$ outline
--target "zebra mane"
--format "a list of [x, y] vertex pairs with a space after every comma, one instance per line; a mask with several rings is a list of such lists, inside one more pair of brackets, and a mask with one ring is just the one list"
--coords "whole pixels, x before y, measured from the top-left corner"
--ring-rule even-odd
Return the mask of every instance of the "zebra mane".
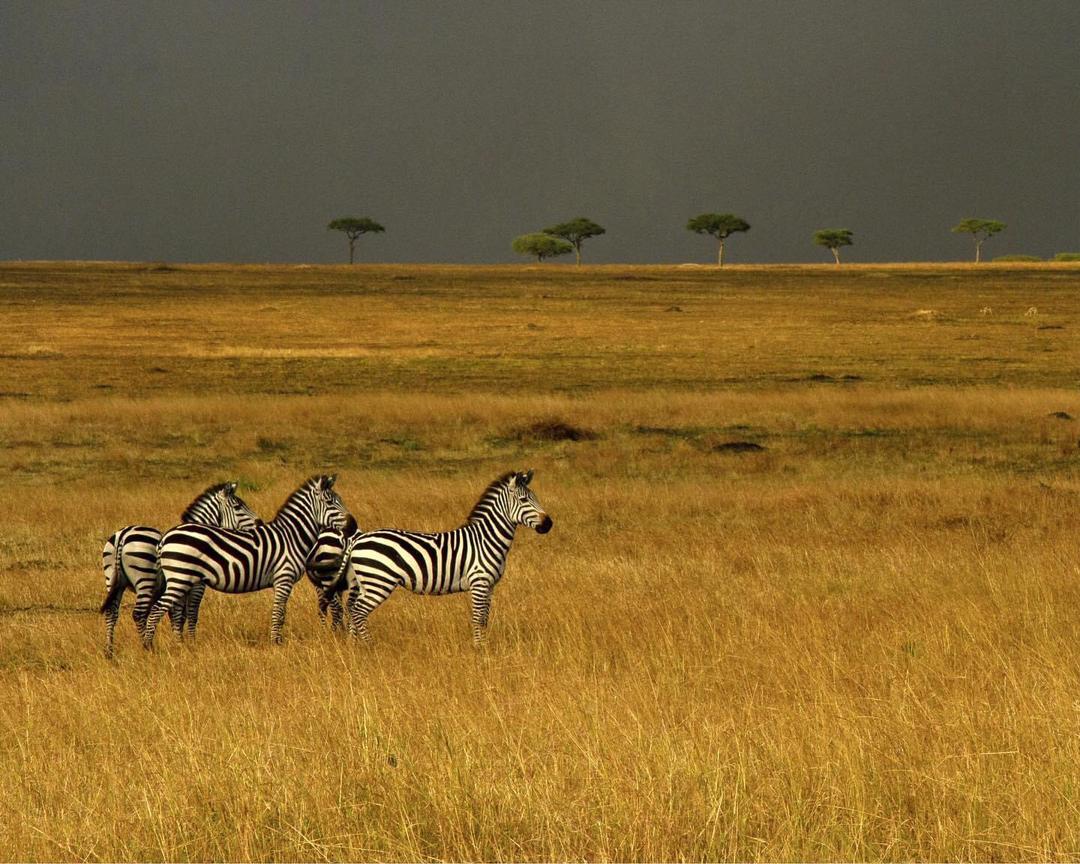
[[200, 503], [231, 485], [229, 482], [214, 485], [209, 487], [193, 499], [181, 515], [181, 522], [192, 522], [196, 514], [194, 512]]
[[509, 481], [518, 473], [515, 471], [510, 471], [491, 482], [480, 497], [467, 518], [466, 522], [472, 522], [483, 514], [485, 510], [485, 506], [494, 495], [509, 483]]
[[290, 494], [274, 516], [275, 520], [286, 510], [293, 501], [309, 490], [314, 488], [329, 479], [327, 475], [313, 475], [306, 480], [296, 489]]

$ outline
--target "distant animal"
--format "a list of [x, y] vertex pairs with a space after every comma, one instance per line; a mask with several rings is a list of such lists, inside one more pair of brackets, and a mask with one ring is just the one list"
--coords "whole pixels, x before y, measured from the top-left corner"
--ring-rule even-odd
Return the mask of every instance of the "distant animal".
[[924, 318], [928, 319], [937, 317], [940, 313], [936, 310], [932, 309], [918, 309], [913, 313], [915, 317]]
[[[105, 616], [106, 630], [105, 657], [112, 658], [114, 651], [114, 634], [123, 595], [128, 589], [135, 593], [133, 619], [140, 637], [144, 634], [147, 615], [163, 584], [157, 571], [157, 547], [163, 533], [155, 528], [143, 525], [131, 525], [114, 532], [106, 541], [102, 553], [102, 565], [105, 579], [106, 597], [99, 611]], [[249, 530], [261, 521], [236, 493], [237, 483], [231, 482], [209, 487], [193, 500], [181, 515], [181, 521], [219, 526], [239, 530]], [[182, 633], [185, 612], [183, 608], [169, 611], [175, 629]]]
[[[194, 592], [199, 598], [207, 586], [226, 593], [243, 593], [273, 587], [274, 599], [270, 632], [271, 643], [280, 644], [286, 604], [297, 580], [302, 576], [321, 529], [334, 528], [351, 537], [356, 527], [355, 521], [334, 489], [335, 475], [318, 475], [310, 478], [292, 493], [272, 520], [245, 532], [195, 524], [183, 524], [166, 531], [158, 548], [158, 561], [165, 583], [163, 593], [148, 615], [143, 641], [144, 647], [151, 649], [158, 624], [166, 610], [186, 600]], [[198, 603], [188, 614], [189, 632], [193, 638], [197, 627]]]
[[1038, 315], [1038, 311], [1036, 307], [1032, 306], [1033, 307], [1029, 307], [1025, 313], [1025, 317], [1034, 317]]
[[347, 566], [343, 567], [339, 582], [326, 590], [336, 592], [348, 585], [349, 593], [347, 604], [351, 634], [369, 643], [367, 618], [399, 585], [419, 594], [441, 595], [468, 591], [471, 595], [471, 621], [474, 644], [483, 643], [488, 625], [492, 592], [504, 573], [508, 554], [518, 525], [527, 526], [544, 535], [552, 528], [552, 519], [542, 508], [530, 485], [534, 473], [530, 472], [510, 472], [493, 481], [482, 494], [462, 527], [443, 533], [422, 533], [398, 530], [380, 530], [359, 535], [349, 544]]
[[980, 310], [980, 314], [984, 316], [989, 316], [994, 312], [990, 306], [985, 306]]

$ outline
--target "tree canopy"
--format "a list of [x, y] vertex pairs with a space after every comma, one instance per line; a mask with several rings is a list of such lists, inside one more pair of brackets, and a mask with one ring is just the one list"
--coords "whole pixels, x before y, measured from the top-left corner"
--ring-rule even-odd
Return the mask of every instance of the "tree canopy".
[[813, 236], [813, 242], [817, 245], [828, 248], [832, 252], [836, 264], [840, 263], [839, 248], [845, 246], [853, 245], [853, 232], [848, 229], [820, 229]]
[[577, 264], [581, 264], [581, 245], [583, 240], [602, 235], [606, 233], [603, 227], [589, 219], [584, 217], [578, 217], [570, 221], [562, 223], [543, 229], [543, 233], [566, 240], [572, 245], [576, 254]]
[[978, 263], [981, 259], [981, 246], [990, 237], [1002, 231], [1007, 227], [1005, 223], [996, 220], [976, 218], [966, 218], [951, 229], [955, 233], [970, 233], [975, 243], [975, 262]]
[[539, 263], [545, 258], [568, 254], [575, 249], [570, 242], [547, 233], [539, 232], [517, 236], [511, 244], [514, 251], [524, 255], [534, 255]]
[[745, 220], [730, 213], [705, 213], [692, 218], [687, 223], [687, 229], [699, 234], [706, 234], [717, 238], [719, 244], [718, 263], [722, 267], [724, 260], [724, 242], [732, 233], [748, 231], [751, 227]]
[[327, 226], [328, 230], [335, 230], [345, 233], [349, 241], [349, 263], [352, 264], [354, 260], [354, 248], [356, 240], [365, 233], [382, 233], [386, 230], [381, 224], [367, 217], [357, 218], [351, 216], [332, 220]]

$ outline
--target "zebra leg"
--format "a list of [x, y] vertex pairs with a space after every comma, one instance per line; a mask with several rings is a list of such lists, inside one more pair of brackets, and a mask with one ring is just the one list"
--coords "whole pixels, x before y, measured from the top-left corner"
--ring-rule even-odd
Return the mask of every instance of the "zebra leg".
[[183, 641], [184, 630], [187, 614], [187, 598], [168, 609], [167, 614], [169, 618], [171, 627], [174, 633], [179, 640]]
[[331, 627], [333, 631], [341, 630], [343, 625], [344, 611], [339, 592], [328, 597], [327, 602], [330, 611], [331, 619]]
[[361, 601], [357, 600], [356, 602], [350, 602], [350, 621], [349, 632], [352, 637], [360, 639], [365, 645], [371, 645], [371, 638], [367, 626], [367, 618], [371, 610]]
[[287, 573], [277, 578], [274, 583], [274, 602], [271, 621], [270, 637], [272, 644], [282, 644], [281, 632], [284, 625], [286, 614], [286, 605], [292, 590], [294, 583], [292, 575]]
[[371, 638], [367, 628], [367, 619], [371, 612], [384, 602], [393, 590], [394, 585], [386, 585], [382, 583], [375, 583], [362, 586], [358, 584], [350, 588], [349, 597], [350, 627], [350, 633], [354, 638], [358, 638], [366, 644], [371, 644]]
[[345, 609], [349, 612], [347, 623], [348, 634], [351, 636], [357, 635], [354, 627], [353, 612], [353, 608], [360, 594], [358, 586], [349, 587], [348, 595], [345, 604]]
[[188, 595], [185, 606], [185, 614], [188, 637], [192, 644], [194, 644], [200, 606], [206, 589], [205, 583], [199, 583], [194, 585]]
[[125, 588], [122, 574], [119, 570], [119, 560], [116, 547], [116, 539], [121, 532], [118, 532], [108, 539], [104, 547], [102, 561], [106, 592], [106, 597], [99, 610], [104, 617], [106, 628], [106, 637], [104, 653], [107, 660], [113, 657], [114, 631], [120, 612], [122, 598]]
[[319, 619], [321, 624], [325, 625], [327, 615], [327, 611], [330, 604], [330, 600], [326, 590], [321, 586], [317, 584], [314, 585], [317, 597], [317, 607]]
[[152, 580], [140, 580], [135, 583], [134, 589], [136, 594], [132, 617], [140, 637], [145, 634], [146, 621], [154, 602], [154, 586]]
[[143, 636], [143, 647], [148, 650], [152, 648], [156, 630], [163, 616], [179, 604], [181, 609], [188, 593], [193, 586], [189, 583], [167, 579], [163, 593], [153, 606], [147, 618], [145, 630]]
[[155, 569], [149, 569], [145, 561], [132, 558], [132, 560], [122, 560], [121, 565], [126, 578], [135, 593], [135, 601], [132, 615], [138, 634], [142, 636], [145, 630], [145, 623], [150, 610], [160, 593], [161, 583]]
[[473, 579], [470, 586], [471, 600], [471, 617], [474, 646], [480, 647], [484, 642], [488, 625], [493, 587], [492, 581], [487, 576]]
[[102, 611], [104, 615], [106, 628], [105, 655], [106, 659], [112, 659], [114, 652], [114, 631], [120, 614], [121, 602], [124, 591], [110, 592]]

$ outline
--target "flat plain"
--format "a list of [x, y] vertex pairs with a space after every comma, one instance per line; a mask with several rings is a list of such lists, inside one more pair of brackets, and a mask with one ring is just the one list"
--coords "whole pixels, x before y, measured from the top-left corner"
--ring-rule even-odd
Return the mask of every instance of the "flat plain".
[[[275, 266], [5, 263], [0, 266], [0, 852], [3, 860], [1056, 860], [1080, 858], [1080, 271], [1076, 265], [667, 267]], [[137, 521], [167, 528], [205, 485], [235, 478], [245, 499], [267, 518], [310, 473], [338, 472], [338, 489], [363, 528], [452, 529], [497, 474], [526, 467], [556, 526], [546, 537], [521, 530], [495, 597], [487, 649], [471, 648], [466, 599], [395, 595], [369, 620], [375, 645], [366, 650], [319, 624], [309, 584], [294, 591], [282, 647], [268, 644], [270, 594], [207, 596], [195, 646], [162, 631], [152, 654], [140, 649], [125, 605], [114, 662], [102, 658], [100, 545], [115, 528]]]

